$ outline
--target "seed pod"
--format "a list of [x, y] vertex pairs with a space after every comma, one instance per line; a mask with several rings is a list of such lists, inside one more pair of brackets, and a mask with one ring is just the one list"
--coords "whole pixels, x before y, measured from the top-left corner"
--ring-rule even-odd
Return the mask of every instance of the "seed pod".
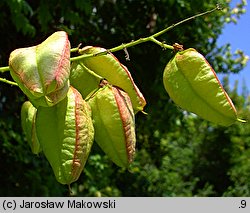
[[83, 169], [86, 162], [92, 146], [94, 137], [94, 131], [91, 116], [91, 109], [87, 102], [84, 101], [80, 93], [71, 86], [66, 97], [66, 98], [52, 107], [39, 107], [37, 112], [36, 123], [37, 135], [42, 147], [43, 151], [51, 166], [58, 182], [62, 184], [70, 184], [78, 179]]
[[99, 88], [100, 80], [102, 79], [101, 77], [97, 77], [97, 75], [87, 68], [85, 65], [78, 61], [71, 63], [70, 82], [70, 84], [80, 92], [83, 98], [85, 98], [92, 92]]
[[[111, 84], [120, 88], [127, 92], [130, 97], [135, 113], [142, 111], [146, 103], [146, 102], [142, 94], [138, 88], [135, 84], [131, 75], [127, 68], [122, 64], [119, 61], [111, 52], [107, 54], [93, 57], [87, 57], [82, 60], [83, 64], [88, 68], [104, 78]], [[82, 54], [96, 54], [102, 52], [107, 51], [105, 48], [87, 46], [79, 51]]]
[[131, 101], [127, 93], [116, 87], [113, 87], [109, 85], [105, 85], [96, 92], [96, 94], [91, 97], [88, 102], [89, 102], [92, 109], [93, 116], [93, 120], [95, 131], [95, 140], [102, 149], [110, 158], [115, 164], [121, 167], [127, 167], [133, 161], [133, 157], [135, 152], [135, 145], [136, 141], [135, 132], [135, 126], [134, 115]]
[[37, 153], [41, 152], [41, 147], [37, 137], [36, 130], [36, 126], [35, 128], [36, 122], [36, 115], [37, 109], [28, 101], [27, 101], [23, 103], [21, 110], [21, 121], [22, 127], [32, 151], [35, 154], [39, 154]]
[[52, 106], [62, 100], [66, 96], [69, 86], [70, 62], [70, 43], [67, 35], [64, 31], [60, 31], [54, 33], [43, 42], [39, 45], [26, 48], [22, 48], [14, 50], [10, 55], [9, 61], [10, 73], [12, 77], [17, 83], [21, 89], [28, 97], [34, 106]]
[[176, 104], [185, 110], [192, 112], [207, 120], [221, 125], [228, 126], [234, 123], [237, 119], [237, 112], [230, 98], [221, 85], [213, 69], [202, 55], [194, 49], [191, 48], [184, 51], [178, 52], [168, 63], [165, 68], [163, 78], [164, 86], [170, 97]]

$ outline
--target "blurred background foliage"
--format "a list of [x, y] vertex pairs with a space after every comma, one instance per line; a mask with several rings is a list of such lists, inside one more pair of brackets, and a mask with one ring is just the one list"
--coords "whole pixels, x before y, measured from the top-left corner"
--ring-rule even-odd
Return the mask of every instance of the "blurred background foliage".
[[[237, 123], [229, 127], [225, 128], [203, 120], [196, 116], [180, 109], [171, 101], [162, 84], [162, 76], [165, 65], [173, 55], [172, 51], [164, 50], [152, 43], [147, 43], [127, 49], [131, 60], [126, 62], [124, 51], [114, 53], [129, 69], [135, 81], [147, 99], [147, 105], [145, 109], [148, 115], [137, 113], [136, 118], [137, 148], [135, 160], [128, 170], [116, 167], [98, 147], [94, 145], [84, 171], [77, 182], [71, 184], [73, 196], [250, 196], [250, 124]], [[69, 0], [1, 0], [0, 5], [0, 66], [6, 66], [10, 52], [17, 48], [36, 45], [57, 30], [65, 30], [69, 35], [72, 47], [76, 47], [79, 43], [110, 48], [138, 38], [147, 36], [188, 17], [214, 8], [218, 2], [217, 0], [200, 1], [174, 0]], [[20, 127], [20, 108], [26, 98], [17, 87], [0, 83], [0, 196], [69, 196], [68, 188], [56, 182], [52, 170], [43, 154], [37, 156], [32, 154]], [[238, 72], [245, 66], [244, 55], [241, 51], [237, 56], [230, 52], [230, 44], [223, 46], [217, 46], [217, 39], [226, 23], [236, 22], [245, 11], [245, 1], [240, 1], [236, 8], [229, 8], [230, 1], [222, 1], [223, 10], [191, 21], [177, 27], [163, 35], [159, 39], [169, 44], [178, 43], [183, 44], [185, 48], [192, 47], [203, 53], [218, 73]], [[238, 109], [240, 117], [249, 120], [250, 100], [246, 87], [241, 94], [237, 94], [237, 81], [234, 88], [229, 88], [228, 79], [224, 78], [223, 84]], [[11, 80], [10, 73], [2, 73], [0, 76]]]

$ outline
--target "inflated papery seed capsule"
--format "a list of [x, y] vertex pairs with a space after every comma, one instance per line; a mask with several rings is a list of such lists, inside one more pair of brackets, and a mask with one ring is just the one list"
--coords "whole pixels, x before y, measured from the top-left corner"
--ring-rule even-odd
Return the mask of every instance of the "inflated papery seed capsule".
[[9, 60], [10, 73], [12, 77], [17, 83], [23, 92], [27, 95], [29, 99], [35, 107], [42, 106], [52, 106], [64, 99], [67, 93], [69, 86], [70, 62], [70, 43], [68, 39], [66, 32], [62, 31], [58, 31], [53, 34], [40, 44], [39, 45], [30, 47], [17, 49], [11, 52]]
[[[122, 64], [119, 61], [112, 53], [108, 53], [104, 55], [98, 55], [94, 57], [87, 57], [82, 60], [83, 64], [88, 68], [104, 78], [111, 84], [120, 88], [127, 92], [130, 97], [133, 107], [135, 114], [139, 111], [143, 111], [144, 106], [146, 105], [146, 101], [143, 95], [135, 84], [131, 75], [127, 68]], [[82, 54], [97, 54], [101, 52], [107, 51], [106, 49], [98, 47], [87, 46], [79, 51]]]
[[101, 148], [109, 157], [115, 164], [121, 167], [128, 167], [133, 160], [133, 158], [135, 151], [136, 138], [135, 135], [135, 123], [133, 110], [131, 101], [127, 93], [116, 87], [113, 87], [107, 84], [98, 90], [88, 101], [92, 109], [93, 116], [93, 120], [95, 131], [95, 140]]
[[32, 151], [35, 154], [39, 154], [37, 153], [41, 152], [41, 147], [38, 138], [37, 139], [36, 129], [35, 124], [36, 126], [36, 115], [37, 109], [28, 101], [27, 101], [23, 103], [21, 110], [21, 121], [22, 127]]
[[70, 84], [80, 92], [83, 97], [84, 98], [85, 98], [94, 91], [99, 88], [100, 81], [102, 80], [102, 77], [97, 75], [92, 71], [88, 69], [85, 65], [78, 61], [74, 61], [76, 62], [72, 62], [71, 66], [70, 79]]
[[164, 86], [170, 97], [175, 103], [183, 109], [194, 113], [207, 120], [224, 126], [228, 126], [234, 123], [237, 119], [237, 113], [233, 103], [228, 95], [223, 88], [216, 75], [213, 69], [204, 57], [194, 49], [192, 48], [177, 53], [168, 63], [165, 68], [163, 78]]
[[51, 107], [39, 107], [37, 111], [36, 123], [37, 135], [44, 153], [50, 164], [54, 172], [56, 180], [62, 184], [70, 184], [78, 179], [83, 169], [86, 162], [92, 146], [94, 138], [94, 132], [91, 114], [91, 108], [78, 91], [71, 86], [68, 92], [66, 98], [57, 104]]

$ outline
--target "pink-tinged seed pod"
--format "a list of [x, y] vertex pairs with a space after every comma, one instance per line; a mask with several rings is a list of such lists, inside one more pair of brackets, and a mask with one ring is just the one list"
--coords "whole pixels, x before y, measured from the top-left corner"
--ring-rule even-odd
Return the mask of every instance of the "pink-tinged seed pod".
[[243, 120], [238, 119], [237, 112], [233, 103], [219, 81], [216, 74], [213, 69], [204, 57], [194, 49], [191, 48], [186, 50], [178, 52], [168, 63], [165, 68], [163, 78], [164, 86], [170, 97], [175, 103], [183, 109], [194, 113], [207, 120], [224, 126], [228, 126], [232, 124], [237, 120], [244, 122]]
[[94, 130], [91, 115], [91, 109], [88, 103], [84, 100], [79, 92], [71, 86], [68, 92], [66, 98], [57, 104], [51, 107], [39, 107], [37, 111], [36, 124], [37, 135], [43, 151], [53, 170], [57, 181], [63, 184], [70, 184], [78, 179], [88, 158], [94, 139]]
[[81, 62], [89, 69], [107, 80], [111, 84], [120, 88], [126, 92], [130, 97], [133, 107], [135, 114], [139, 111], [143, 111], [146, 104], [146, 101], [143, 95], [135, 84], [130, 72], [127, 67], [120, 63], [118, 59], [111, 53], [109, 53], [102, 55], [97, 54], [99, 53], [107, 51], [105, 48], [88, 46], [78, 51], [82, 54], [96, 54], [98, 56], [84, 58]]
[[42, 106], [46, 107], [54, 105], [66, 97], [69, 86], [70, 62], [70, 43], [67, 36], [66, 32], [62, 31], [58, 31], [53, 34], [40, 44], [39, 45], [30, 47], [17, 49], [11, 52], [9, 60], [10, 73], [12, 77], [17, 83], [23, 92], [27, 95], [29, 99], [35, 107]]
[[93, 115], [93, 120], [95, 131], [95, 140], [101, 148], [109, 157], [115, 164], [121, 167], [128, 167], [133, 160], [135, 151], [136, 140], [135, 131], [135, 121], [134, 114], [131, 101], [127, 93], [120, 89], [116, 87], [112, 87], [111, 85], [105, 85], [96, 92], [88, 101], [91, 107]]

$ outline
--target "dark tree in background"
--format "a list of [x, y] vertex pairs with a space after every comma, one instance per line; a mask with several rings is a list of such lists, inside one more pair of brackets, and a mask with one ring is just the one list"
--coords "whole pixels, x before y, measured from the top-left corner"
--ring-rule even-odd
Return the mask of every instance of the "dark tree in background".
[[[237, 124], [227, 128], [214, 125], [180, 109], [170, 100], [162, 84], [162, 76], [165, 65], [173, 55], [172, 51], [164, 50], [152, 43], [146, 43], [128, 49], [130, 61], [125, 61], [125, 53], [121, 51], [114, 54], [128, 67], [136, 83], [146, 97], [147, 103], [145, 110], [149, 115], [136, 114], [137, 151], [135, 160], [129, 171], [118, 167], [111, 162], [98, 146], [94, 145], [84, 171], [78, 181], [71, 186], [74, 196], [250, 196], [250, 124]], [[0, 66], [7, 66], [9, 53], [17, 48], [30, 46], [38, 44], [58, 29], [68, 32], [72, 47], [77, 47], [79, 43], [110, 48], [132, 40], [147, 36], [188, 17], [215, 8], [217, 1], [213, 0], [204, 1], [196, 0], [192, 1], [178, 0], [92, 0], [39, 0], [35, 1], [27, 0], [1, 0], [0, 5]], [[0, 83], [0, 177], [1, 183], [0, 196], [68, 196], [68, 188], [56, 182], [52, 170], [43, 154], [36, 156], [32, 154], [20, 127], [20, 109], [23, 102], [26, 98], [20, 90], [16, 87]], [[237, 6], [238, 10], [232, 10], [227, 3], [223, 4], [223, 10], [191, 21], [177, 27], [163, 35], [159, 39], [169, 44], [178, 43], [183, 44], [185, 48], [193, 47], [204, 54], [217, 72], [239, 72], [245, 64], [244, 54], [233, 55], [230, 51], [230, 44], [218, 48], [216, 41], [226, 23], [236, 21], [244, 11], [244, 0]], [[237, 83], [234, 88], [228, 88], [228, 82], [226, 78], [223, 83], [242, 117], [249, 118], [249, 98], [245, 89], [241, 95], [236, 93]], [[10, 73], [2, 73], [1, 76], [11, 80]]]

